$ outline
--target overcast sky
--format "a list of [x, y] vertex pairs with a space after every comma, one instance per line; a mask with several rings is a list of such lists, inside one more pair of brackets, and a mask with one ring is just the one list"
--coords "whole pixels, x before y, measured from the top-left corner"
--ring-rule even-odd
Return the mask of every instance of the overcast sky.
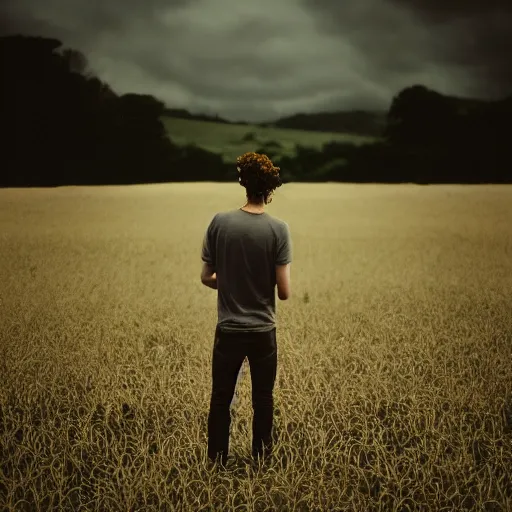
[[419, 83], [448, 94], [492, 98], [512, 94], [512, 71], [509, 63], [512, 52], [512, 0], [128, 0], [2, 0], [4, 15], [1, 29], [3, 33], [20, 33], [60, 38], [65, 45], [82, 51], [88, 57], [91, 69], [118, 93], [132, 92], [153, 94], [171, 107], [186, 108], [194, 112], [216, 113], [230, 120], [264, 121], [295, 113], [359, 108], [386, 110], [395, 94], [407, 86]]

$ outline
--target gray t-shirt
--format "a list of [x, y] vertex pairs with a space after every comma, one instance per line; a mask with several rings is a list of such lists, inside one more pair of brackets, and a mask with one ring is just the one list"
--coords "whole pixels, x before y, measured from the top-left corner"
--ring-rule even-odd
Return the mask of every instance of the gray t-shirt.
[[275, 266], [287, 264], [292, 261], [292, 243], [288, 224], [266, 213], [256, 214], [237, 209], [216, 214], [208, 227], [203, 241], [202, 254], [202, 261], [212, 266], [217, 274], [218, 305], [218, 326], [222, 331], [237, 332], [266, 332], [275, 328], [275, 298], [276, 276]]

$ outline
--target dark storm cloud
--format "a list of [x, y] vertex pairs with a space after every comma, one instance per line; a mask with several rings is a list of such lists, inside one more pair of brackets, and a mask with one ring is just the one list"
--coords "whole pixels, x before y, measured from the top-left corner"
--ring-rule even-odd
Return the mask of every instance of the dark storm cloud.
[[27, 23], [44, 24], [57, 30], [76, 31], [77, 37], [88, 33], [90, 38], [93, 34], [108, 31], [121, 31], [133, 21], [140, 22], [146, 20], [152, 20], [160, 14], [170, 8], [183, 7], [191, 4], [194, 0], [109, 0], [104, 2], [98, 1], [74, 0], [4, 0], [4, 7], [10, 19], [17, 25], [23, 25]]
[[433, 11], [425, 11], [420, 0], [413, 1], [414, 9], [404, 0], [360, 0], [352, 2], [309, 0], [261, 0], [251, 3], [234, 0], [145, 0], [119, 0], [100, 2], [80, 0], [3, 0], [7, 6], [9, 31], [60, 38], [66, 45], [84, 51], [93, 70], [119, 92], [137, 92], [154, 94], [172, 106], [219, 114], [230, 119], [265, 120], [296, 112], [354, 108], [387, 109], [393, 96], [402, 88], [419, 82], [447, 93], [470, 95], [485, 90], [482, 69], [487, 79], [499, 67], [468, 58], [459, 51], [470, 22], [462, 22], [451, 12], [443, 16]]
[[512, 2], [508, 0], [453, 0], [447, 3], [440, 0], [393, 0], [406, 7], [413, 8], [417, 17], [432, 27], [440, 26], [453, 27], [456, 36], [455, 44], [446, 48], [445, 57], [462, 63], [468, 66], [473, 66], [475, 70], [483, 74], [482, 81], [482, 93], [485, 94], [486, 90], [499, 96], [512, 94]]
[[[366, 0], [359, 4], [359, 9], [348, 9], [336, 0], [303, 0], [319, 22], [319, 28], [338, 34], [348, 31], [353, 42], [362, 49], [365, 56], [373, 65], [373, 71], [386, 75], [400, 73], [407, 74], [416, 69], [433, 70], [443, 69], [449, 73], [466, 75], [465, 81], [455, 84], [450, 80], [446, 81], [448, 92], [489, 97], [500, 97], [512, 93], [512, 68], [510, 64], [512, 51], [512, 2], [508, 0], [400, 0], [374, 1]], [[365, 26], [365, 31], [360, 31], [361, 26]], [[431, 84], [436, 80], [432, 75]]]

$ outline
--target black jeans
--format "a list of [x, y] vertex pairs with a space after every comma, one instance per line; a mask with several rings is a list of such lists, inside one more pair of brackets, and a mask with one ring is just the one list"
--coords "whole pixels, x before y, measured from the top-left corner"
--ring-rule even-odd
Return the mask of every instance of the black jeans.
[[252, 427], [252, 455], [255, 460], [259, 457], [270, 460], [273, 446], [272, 438], [273, 416], [273, 390], [276, 377], [277, 359], [276, 328], [268, 332], [246, 332], [242, 333], [222, 332], [217, 325], [215, 333], [212, 367], [212, 391], [208, 421], [208, 456], [211, 461], [220, 460], [221, 464], [226, 465], [229, 447], [229, 431], [231, 423], [230, 406], [233, 397], [239, 371], [246, 356], [249, 362], [252, 386], [252, 403], [254, 412]]

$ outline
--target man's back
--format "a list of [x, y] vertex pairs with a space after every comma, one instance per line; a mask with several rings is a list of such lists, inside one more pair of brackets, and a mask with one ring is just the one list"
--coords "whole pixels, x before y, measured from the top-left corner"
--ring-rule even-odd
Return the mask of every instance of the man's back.
[[204, 239], [202, 251], [202, 260], [214, 268], [217, 275], [218, 301], [218, 326], [223, 331], [240, 331], [263, 332], [272, 330], [275, 326], [275, 301], [276, 265], [286, 265], [291, 262], [292, 250], [290, 232], [287, 223], [265, 213], [258, 214], [237, 209], [217, 214], [210, 224]]

